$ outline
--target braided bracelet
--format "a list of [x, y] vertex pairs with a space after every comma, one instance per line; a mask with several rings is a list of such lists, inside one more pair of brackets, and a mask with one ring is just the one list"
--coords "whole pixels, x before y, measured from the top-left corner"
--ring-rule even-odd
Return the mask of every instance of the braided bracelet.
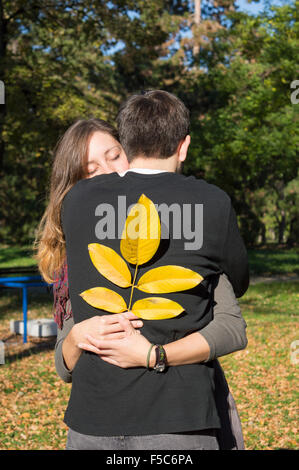
[[147, 357], [147, 368], [149, 369], [150, 354], [152, 349], [155, 345], [156, 344], [151, 344], [151, 345], [148, 352]]

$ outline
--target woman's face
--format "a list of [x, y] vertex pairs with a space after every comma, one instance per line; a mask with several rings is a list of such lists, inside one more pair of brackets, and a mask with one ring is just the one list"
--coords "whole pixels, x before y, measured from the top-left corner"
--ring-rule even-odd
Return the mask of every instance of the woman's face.
[[127, 170], [129, 166], [126, 156], [119, 142], [109, 134], [101, 131], [95, 131], [90, 140], [87, 160], [86, 165], [86, 176], [88, 179], [97, 175], [106, 174], [116, 172], [120, 173]]

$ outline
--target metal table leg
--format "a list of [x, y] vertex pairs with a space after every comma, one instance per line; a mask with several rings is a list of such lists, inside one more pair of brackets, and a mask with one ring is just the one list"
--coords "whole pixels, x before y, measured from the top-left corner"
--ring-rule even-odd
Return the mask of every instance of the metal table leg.
[[22, 289], [23, 293], [23, 302], [22, 300], [23, 306], [23, 323], [24, 327], [23, 336], [23, 342], [24, 344], [27, 343], [27, 311], [28, 307], [27, 294], [27, 287], [23, 287]]

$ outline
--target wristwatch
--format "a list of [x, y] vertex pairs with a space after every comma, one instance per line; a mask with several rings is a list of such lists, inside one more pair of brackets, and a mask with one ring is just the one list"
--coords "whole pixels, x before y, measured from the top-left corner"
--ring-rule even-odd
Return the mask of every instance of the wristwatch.
[[161, 372], [165, 371], [167, 364], [167, 359], [165, 350], [162, 345], [156, 345], [155, 351], [156, 355], [156, 364], [155, 362], [154, 370], [157, 372]]

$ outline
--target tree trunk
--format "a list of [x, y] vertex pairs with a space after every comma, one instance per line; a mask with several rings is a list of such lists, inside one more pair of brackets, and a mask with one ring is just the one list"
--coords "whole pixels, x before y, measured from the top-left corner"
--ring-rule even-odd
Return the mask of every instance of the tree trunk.
[[[3, 4], [2, 0], [0, 0], [0, 78], [4, 83], [5, 87], [5, 63], [7, 44], [7, 39], [6, 32], [7, 26], [6, 21], [4, 17]], [[0, 104], [0, 174], [4, 166], [3, 165], [4, 158], [5, 144], [3, 138], [3, 129], [5, 120], [6, 112], [5, 95], [4, 98], [4, 104]]]
[[281, 244], [283, 243], [284, 238], [284, 234], [286, 226], [286, 220], [285, 211], [281, 211], [281, 218], [278, 225], [278, 243]]
[[266, 244], [266, 227], [264, 223], [263, 222], [259, 222], [261, 223], [261, 244], [264, 245]]
[[[194, 23], [196, 28], [200, 25], [201, 19], [201, 0], [195, 0], [194, 3]], [[193, 49], [193, 56], [196, 56], [200, 51], [200, 47], [198, 44], [194, 44]]]

